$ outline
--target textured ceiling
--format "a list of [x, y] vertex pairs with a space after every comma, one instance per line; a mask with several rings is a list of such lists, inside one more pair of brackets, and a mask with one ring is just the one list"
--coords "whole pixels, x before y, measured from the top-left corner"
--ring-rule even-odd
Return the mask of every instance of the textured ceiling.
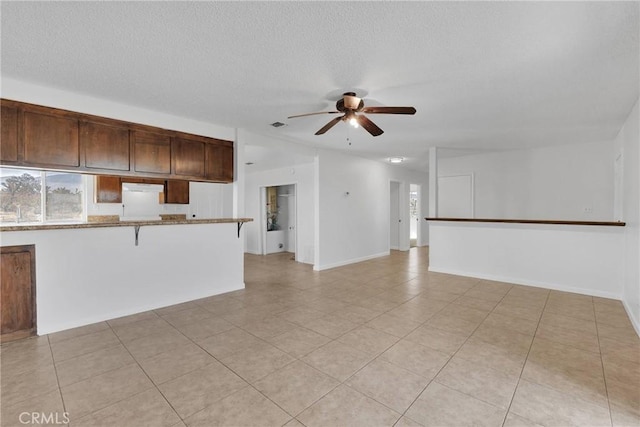
[[[613, 139], [638, 96], [639, 64], [639, 2], [135, 2], [2, 2], [2, 75], [160, 111], [313, 145], [345, 150], [358, 155], [381, 159], [393, 155], [408, 157], [407, 167], [426, 169], [428, 147], [434, 146], [468, 150], [510, 149]], [[367, 105], [416, 106], [416, 116], [370, 116], [386, 133], [375, 139], [361, 129], [353, 129], [341, 122], [323, 136], [312, 135], [332, 117], [316, 116], [287, 120], [288, 115], [334, 109], [335, 98], [348, 89], [365, 96]], [[283, 121], [287, 126], [275, 129], [268, 124]]]

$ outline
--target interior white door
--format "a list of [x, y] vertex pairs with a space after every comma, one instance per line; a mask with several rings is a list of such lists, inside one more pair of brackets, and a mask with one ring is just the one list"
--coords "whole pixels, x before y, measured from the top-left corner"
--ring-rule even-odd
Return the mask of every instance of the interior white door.
[[296, 196], [293, 194], [287, 198], [288, 208], [288, 215], [289, 213], [288, 222], [288, 234], [287, 251], [289, 252], [296, 253]]

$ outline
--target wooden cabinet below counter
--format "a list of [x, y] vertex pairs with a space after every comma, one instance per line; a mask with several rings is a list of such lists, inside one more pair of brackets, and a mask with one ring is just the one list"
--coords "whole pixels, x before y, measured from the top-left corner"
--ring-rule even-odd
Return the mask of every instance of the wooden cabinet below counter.
[[2, 310], [0, 310], [0, 342], [23, 338], [36, 333], [36, 323], [35, 246], [30, 244], [25, 246], [9, 246], [0, 248], [0, 287], [0, 300], [2, 304]]
[[0, 103], [2, 116], [2, 139], [0, 143], [0, 165], [87, 173], [97, 175], [111, 175], [223, 183], [233, 183], [234, 169], [234, 142], [128, 122], [2, 99]]

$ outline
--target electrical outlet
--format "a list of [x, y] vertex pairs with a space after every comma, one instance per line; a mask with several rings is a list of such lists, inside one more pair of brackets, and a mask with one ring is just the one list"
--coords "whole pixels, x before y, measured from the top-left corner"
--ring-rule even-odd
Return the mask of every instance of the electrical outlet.
[[593, 212], [593, 208], [591, 207], [585, 207], [583, 211], [586, 214], [592, 214]]

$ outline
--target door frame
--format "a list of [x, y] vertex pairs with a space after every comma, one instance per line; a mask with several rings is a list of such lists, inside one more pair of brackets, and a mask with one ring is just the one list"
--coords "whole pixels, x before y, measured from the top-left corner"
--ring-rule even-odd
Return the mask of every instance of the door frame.
[[266, 205], [267, 200], [266, 191], [267, 187], [275, 187], [292, 185], [294, 190], [295, 198], [294, 211], [295, 209], [295, 219], [294, 238], [295, 250], [294, 254], [296, 262], [301, 258], [298, 237], [298, 226], [299, 222], [298, 213], [298, 187], [297, 182], [289, 182], [264, 185], [260, 185], [259, 191], [260, 203], [260, 251], [262, 256], [267, 255], [267, 233], [266, 218], [267, 214]]

